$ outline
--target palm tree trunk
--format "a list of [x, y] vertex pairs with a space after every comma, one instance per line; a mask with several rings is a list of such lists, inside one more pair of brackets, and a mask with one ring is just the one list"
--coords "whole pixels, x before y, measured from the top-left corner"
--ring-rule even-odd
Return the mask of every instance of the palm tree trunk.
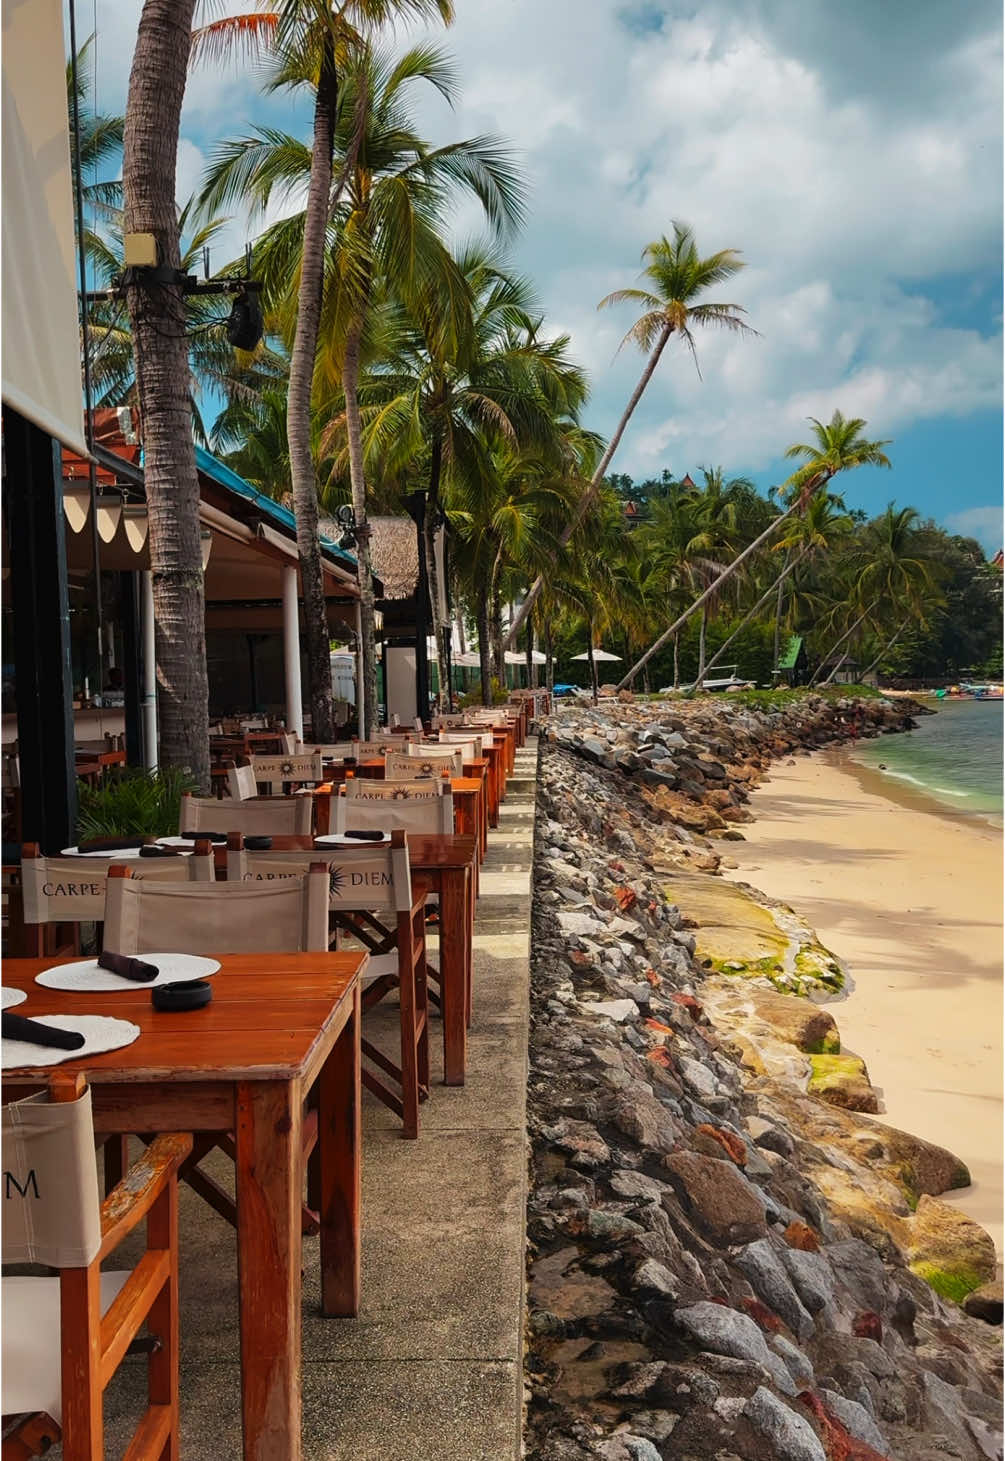
[[[777, 578], [777, 594], [775, 614], [772, 669], [777, 672], [780, 656], [781, 618], [782, 614], [785, 571]], [[786, 555], [786, 567], [791, 557], [791, 548]]]
[[705, 674], [706, 644], [707, 616], [707, 607], [703, 606], [701, 612], [699, 635], [699, 660], [697, 677], [695, 686], [700, 692]]
[[489, 616], [489, 594], [487, 585], [480, 584], [477, 592], [476, 615], [478, 634], [482, 700], [484, 706], [492, 706], [491, 683], [491, 646]]
[[867, 676], [876, 669], [881, 659], [885, 656], [898, 640], [910, 621], [909, 615], [901, 623], [892, 637], [887, 642], [876, 657], [864, 672], [862, 678], [864, 683]]
[[673, 689], [679, 689], [680, 683], [679, 644], [679, 632], [673, 633]]
[[597, 666], [593, 651], [593, 623], [592, 618], [588, 621], [588, 645], [587, 649], [593, 704], [597, 705], [599, 697], [599, 684]]
[[[653, 374], [674, 329], [672, 325], [666, 324], [661, 331], [642, 374], [603, 456], [570, 521], [559, 536], [557, 552], [565, 548], [593, 502], [629, 422]], [[540, 574], [535, 580], [512, 622], [507, 639], [507, 646], [512, 643], [544, 586], [544, 575]]]
[[550, 698], [554, 696], [554, 669], [553, 638], [550, 619], [545, 622], [544, 637], [544, 646], [546, 658], [545, 671], [545, 687]]
[[[856, 631], [877, 605], [880, 600], [876, 599], [869, 605], [847, 631], [841, 636], [821, 662], [821, 664], [810, 681], [810, 686], [814, 685], [824, 666], [829, 660], [845, 643]], [[844, 654], [838, 661], [823, 684], [829, 684], [848, 656]]]
[[446, 711], [449, 701], [449, 691], [444, 681], [443, 665], [445, 657], [443, 641], [443, 626], [440, 614], [439, 574], [435, 551], [435, 530], [434, 525], [439, 514], [439, 495], [442, 467], [442, 442], [438, 433], [434, 433], [432, 441], [429, 487], [427, 495], [424, 540], [431, 612], [432, 636], [434, 640], [434, 662], [437, 670], [438, 704], [441, 712]]
[[[792, 573], [809, 551], [805, 548], [793, 562], [787, 563], [777, 578], [746, 614], [736, 629], [720, 647], [709, 661], [705, 668], [706, 675], [721, 659], [725, 652], [742, 631], [747, 624], [767, 601], [777, 588], [780, 596], [786, 577]], [[777, 668], [777, 651], [776, 649], [775, 668]]]
[[347, 334], [343, 367], [343, 385], [346, 407], [346, 426], [353, 508], [356, 522], [358, 577], [360, 592], [364, 680], [363, 691], [363, 708], [367, 730], [378, 725], [374, 595], [370, 548], [370, 530], [367, 511], [361, 424], [358, 397], [358, 385], [363, 318], [361, 313], [353, 322]]
[[[200, 789], [209, 791], [208, 684], [206, 663], [204, 588], [199, 519], [200, 494], [193, 443], [185, 301], [177, 285], [132, 283], [127, 288], [142, 428], [156, 640], [161, 766], [187, 767]], [[177, 147], [195, 0], [144, 0], [131, 71], [124, 134], [123, 184], [126, 232], [152, 233], [157, 240], [159, 263], [163, 268], [179, 270], [180, 258], [175, 189]]]
[[708, 601], [736, 571], [777, 529], [797, 508], [799, 504], [797, 500], [775, 519], [752, 543], [748, 545], [651, 646], [626, 674], [618, 685], [618, 689], [628, 688], [645, 663], [699, 610], [705, 605]]
[[527, 689], [534, 689], [535, 669], [533, 657], [534, 641], [533, 624], [528, 622], [525, 652], [527, 680]]
[[307, 642], [307, 657], [313, 740], [322, 742], [334, 739], [334, 711], [329, 637], [319, 534], [317, 482], [311, 443], [311, 400], [322, 304], [323, 276], [332, 179], [337, 81], [333, 40], [326, 35], [315, 102], [310, 174], [306, 205], [296, 328], [290, 360], [287, 411], [287, 435]]
[[493, 585], [490, 600], [491, 639], [494, 675], [502, 689], [506, 687], [506, 672], [502, 624], [502, 595], [497, 580]]

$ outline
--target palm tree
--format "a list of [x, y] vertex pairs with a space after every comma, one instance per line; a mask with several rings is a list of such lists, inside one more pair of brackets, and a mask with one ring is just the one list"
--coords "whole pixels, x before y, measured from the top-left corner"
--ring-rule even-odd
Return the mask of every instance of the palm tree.
[[[78, 48], [75, 67], [71, 56], [66, 67], [66, 82], [69, 119], [70, 157], [76, 156], [79, 129], [79, 157], [82, 177], [91, 175], [92, 181], [83, 185], [83, 202], [94, 212], [95, 220], [117, 213], [121, 206], [122, 180], [98, 180], [96, 174], [120, 155], [123, 143], [124, 116], [106, 115], [86, 110], [93, 83], [87, 73], [88, 55], [94, 39], [93, 34]], [[91, 246], [100, 244], [101, 236], [96, 226], [89, 226], [85, 218], [82, 233], [85, 251], [89, 257]], [[77, 197], [74, 189], [73, 204], [76, 213]]]
[[[632, 341], [648, 354], [646, 366], [592, 479], [589, 491], [580, 503], [577, 517], [564, 528], [559, 546], [564, 548], [593, 500], [631, 418], [673, 334], [681, 337], [697, 363], [696, 345], [692, 331], [693, 326], [716, 326], [738, 333], [754, 333], [741, 317], [745, 312], [739, 305], [701, 301], [700, 296], [708, 289], [728, 279], [745, 267], [737, 251], [726, 249], [703, 259], [699, 256], [692, 231], [686, 224], [673, 222], [673, 241], [664, 236], [647, 246], [641, 255], [646, 266], [642, 274], [649, 288], [617, 290], [602, 299], [598, 309], [625, 302], [641, 305], [643, 312], [622, 343]], [[542, 586], [541, 579], [533, 584], [511, 626], [508, 643], [513, 641]]]
[[867, 441], [862, 434], [867, 422], [859, 418], [844, 418], [840, 411], [836, 410], [827, 425], [811, 417], [816, 439], [814, 444], [795, 444], [786, 451], [786, 458], [805, 457], [804, 463], [785, 483], [790, 501], [785, 510], [734, 559], [724, 571], [652, 645], [621, 681], [618, 689], [627, 687], [646, 663], [721, 586], [730, 576], [774, 534], [781, 523], [806, 506], [812, 495], [828, 484], [839, 472], [869, 465], [891, 467], [883, 449], [889, 441]]
[[[141, 270], [125, 287], [136, 360], [136, 376], [144, 442], [144, 462], [160, 694], [160, 764], [187, 768], [200, 788], [209, 790], [208, 699], [203, 581], [199, 517], [199, 490], [194, 451], [184, 295], [177, 283], [144, 284]], [[131, 70], [124, 130], [123, 186], [125, 231], [154, 235], [161, 269], [178, 271], [181, 261], [175, 195], [176, 155], [195, 0], [144, 0]]]
[[[280, 8], [251, 16], [229, 17], [205, 27], [199, 38], [200, 48], [211, 54], [240, 47], [259, 53], [263, 47], [281, 58], [274, 85], [312, 83], [314, 91], [313, 137], [309, 156], [307, 199], [300, 227], [297, 299], [290, 367], [287, 415], [288, 444], [307, 635], [313, 734], [316, 741], [330, 740], [334, 732], [334, 711], [318, 520], [317, 482], [311, 444], [311, 405], [321, 318], [325, 263], [333, 198], [334, 160], [339, 102], [339, 72], [369, 31], [398, 18], [440, 19], [447, 25], [453, 18], [452, 0], [345, 0], [333, 6], [322, 0], [289, 0]], [[359, 567], [360, 585], [365, 613], [364, 648], [369, 654], [365, 705], [360, 703], [360, 733], [376, 722], [376, 686], [372, 580], [364, 515]], [[357, 93], [357, 112], [345, 152], [347, 164], [361, 144], [363, 93]], [[335, 184], [336, 199], [343, 185]]]

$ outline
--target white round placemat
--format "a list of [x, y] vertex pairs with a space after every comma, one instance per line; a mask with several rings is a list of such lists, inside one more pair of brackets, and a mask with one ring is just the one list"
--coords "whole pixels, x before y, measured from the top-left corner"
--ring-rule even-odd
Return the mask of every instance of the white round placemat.
[[27, 997], [26, 991], [21, 990], [11, 987], [0, 987], [0, 1008], [5, 1009], [12, 1008], [23, 1002]]
[[90, 850], [82, 853], [76, 845], [61, 850], [60, 856], [67, 856], [112, 859], [118, 861], [140, 858], [140, 848], [135, 848]]
[[129, 1021], [107, 1016], [93, 1015], [46, 1015], [33, 1017], [39, 1022], [58, 1028], [76, 1031], [85, 1036], [85, 1044], [74, 1051], [36, 1045], [29, 1042], [4, 1038], [0, 1042], [0, 1069], [51, 1066], [71, 1060], [81, 1060], [93, 1055], [122, 1048], [134, 1042], [141, 1033], [139, 1026]]
[[43, 987], [78, 993], [136, 991], [173, 982], [204, 978], [217, 972], [220, 967], [219, 961], [207, 957], [165, 952], [137, 955], [145, 962], [155, 965], [159, 971], [155, 979], [144, 982], [131, 980], [99, 967], [96, 959], [88, 959], [60, 965], [37, 975], [34, 981]]
[[391, 836], [390, 831], [383, 831], [379, 842], [373, 838], [362, 839], [341, 834], [325, 834], [315, 837], [315, 843], [319, 846], [341, 846], [364, 847], [368, 845], [378, 846], [389, 841]]

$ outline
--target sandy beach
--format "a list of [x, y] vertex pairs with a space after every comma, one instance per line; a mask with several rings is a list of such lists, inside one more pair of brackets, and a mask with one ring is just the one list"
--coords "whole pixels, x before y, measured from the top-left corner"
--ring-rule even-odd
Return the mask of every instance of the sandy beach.
[[947, 1198], [990, 1231], [1002, 1252], [1002, 832], [984, 823], [943, 816], [923, 803], [887, 797], [879, 777], [838, 753], [825, 753], [777, 764], [750, 802], [756, 821], [743, 827], [746, 841], [728, 847], [739, 868], [727, 874], [787, 903], [806, 919], [847, 968], [855, 985], [848, 999], [831, 1006], [847, 1050], [863, 1057], [884, 1105], [883, 1119], [951, 1149], [969, 1165], [974, 1185]]

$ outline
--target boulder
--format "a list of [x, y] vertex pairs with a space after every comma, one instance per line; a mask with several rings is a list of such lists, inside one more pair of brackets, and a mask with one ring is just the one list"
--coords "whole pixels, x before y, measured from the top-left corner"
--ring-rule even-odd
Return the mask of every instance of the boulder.
[[774, 1249], [766, 1238], [744, 1247], [735, 1257], [736, 1263], [762, 1301], [778, 1314], [792, 1332], [802, 1341], [812, 1334], [814, 1326], [813, 1319], [801, 1302]]
[[853, 1055], [815, 1054], [810, 1056], [811, 1073], [807, 1088], [810, 1093], [834, 1105], [845, 1109], [876, 1113], [879, 1108], [877, 1095], [870, 1083], [864, 1061]]
[[957, 1209], [932, 1197], [922, 1195], [913, 1219], [908, 1225], [907, 1254], [912, 1271], [927, 1282], [942, 1297], [960, 1303], [972, 1292], [996, 1276], [996, 1256], [994, 1242], [984, 1229]]
[[765, 1437], [772, 1447], [772, 1455], [779, 1461], [827, 1461], [827, 1456], [819, 1439], [807, 1421], [793, 1411], [762, 1385], [746, 1403], [744, 1413], [753, 1428]]
[[841, 1048], [840, 1035], [832, 1015], [825, 1009], [807, 999], [758, 991], [752, 998], [754, 1013], [769, 1026], [778, 1037], [809, 1054], [838, 1054]]
[[681, 1150], [666, 1157], [664, 1162], [683, 1206], [709, 1238], [719, 1247], [755, 1241], [766, 1234], [765, 1214], [763, 1204], [748, 1182], [731, 1162]]
[[1001, 1325], [1003, 1321], [1003, 1282], [1000, 1277], [982, 1285], [967, 1295], [963, 1305], [966, 1312], [973, 1317], [981, 1319], [992, 1325]]
[[675, 1320], [705, 1348], [717, 1354], [758, 1366], [767, 1371], [776, 1387], [788, 1394], [795, 1394], [795, 1386], [783, 1360], [769, 1348], [762, 1332], [751, 1318], [723, 1305], [709, 1302], [702, 1302], [676, 1311]]

